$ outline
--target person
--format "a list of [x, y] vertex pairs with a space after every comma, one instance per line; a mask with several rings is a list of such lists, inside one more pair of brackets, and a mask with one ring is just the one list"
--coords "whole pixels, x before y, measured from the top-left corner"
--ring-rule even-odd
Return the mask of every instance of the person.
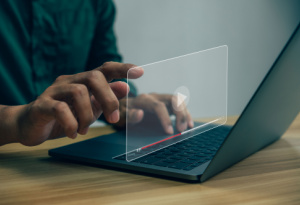
[[138, 123], [142, 121], [145, 115], [153, 115], [161, 124], [164, 131], [170, 135], [174, 132], [169, 115], [175, 113], [177, 130], [181, 131], [193, 126], [193, 122], [186, 108], [179, 112], [173, 111], [169, 104], [174, 97], [164, 94], [137, 94], [133, 85], [130, 85], [130, 109], [126, 111], [126, 102], [124, 98], [128, 93], [128, 85], [121, 80], [127, 77], [128, 70], [132, 69], [129, 78], [134, 79], [141, 77], [144, 73], [142, 68], [132, 64], [121, 63], [121, 57], [117, 49], [113, 25], [115, 17], [115, 7], [112, 0], [55, 0], [51, 1], [41, 0], [9, 0], [0, 2], [0, 80], [1, 86], [0, 93], [1, 97], [0, 104], [0, 145], [17, 142], [29, 146], [37, 145], [47, 140], [67, 136], [74, 139], [78, 133], [83, 135], [87, 133], [90, 125], [102, 115], [107, 122], [121, 128], [125, 125], [127, 111], [129, 123]]

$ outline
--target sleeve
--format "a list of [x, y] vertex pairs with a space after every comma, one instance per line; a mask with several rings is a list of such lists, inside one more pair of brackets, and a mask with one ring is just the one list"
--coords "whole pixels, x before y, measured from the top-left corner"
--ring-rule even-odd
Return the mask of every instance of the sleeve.
[[[112, 0], [103, 0], [101, 1], [97, 1], [97, 24], [91, 48], [89, 53], [89, 57], [87, 62], [86, 71], [93, 69], [101, 65], [105, 62], [110, 61], [121, 62], [122, 58], [118, 51], [116, 37], [114, 31], [114, 24], [116, 12], [115, 6]], [[129, 81], [128, 83], [130, 87], [130, 96], [137, 96], [137, 90], [133, 83]], [[117, 79], [116, 81], [120, 81], [127, 82], [127, 79]]]
[[90, 70], [95, 68], [103, 64], [104, 62], [111, 61], [121, 62], [122, 58], [118, 51], [116, 43], [116, 38], [113, 27], [115, 18], [116, 11], [115, 6], [112, 0], [103, 0], [101, 1], [97, 1], [97, 13], [96, 17], [97, 19], [97, 23], [94, 36], [89, 54], [87, 63], [86, 70]]

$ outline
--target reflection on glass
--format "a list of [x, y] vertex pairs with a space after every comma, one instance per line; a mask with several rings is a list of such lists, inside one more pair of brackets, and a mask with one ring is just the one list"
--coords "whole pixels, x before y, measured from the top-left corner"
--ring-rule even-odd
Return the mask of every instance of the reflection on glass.
[[[227, 65], [228, 51], [227, 46], [222, 46], [215, 48], [206, 50], [142, 66], [144, 69], [144, 75], [133, 82], [138, 86], [140, 95], [135, 98], [127, 97], [126, 160], [130, 161], [199, 134], [215, 128], [224, 124], [227, 118]], [[198, 121], [204, 118], [211, 118], [205, 122]], [[133, 68], [127, 73], [134, 72]]]

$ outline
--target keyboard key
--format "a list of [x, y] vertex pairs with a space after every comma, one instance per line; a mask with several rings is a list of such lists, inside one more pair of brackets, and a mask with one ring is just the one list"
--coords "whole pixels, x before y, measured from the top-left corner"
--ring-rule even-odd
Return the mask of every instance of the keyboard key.
[[166, 158], [168, 156], [162, 153], [161, 153], [154, 156], [157, 158]]
[[163, 155], [173, 155], [174, 153], [169, 151], [167, 151], [163, 153], [165, 154]]
[[193, 157], [192, 158], [198, 161], [207, 157], [206, 155], [196, 155]]
[[163, 162], [167, 163], [171, 163], [169, 164], [177, 162], [179, 160], [171, 159], [167, 159], [163, 160]]
[[192, 150], [188, 149], [190, 150], [185, 150], [185, 152], [190, 154], [194, 154], [195, 152], [196, 151]]
[[177, 156], [188, 157], [192, 155], [190, 153], [182, 152], [183, 153], [178, 153]]
[[215, 151], [215, 153], [218, 149], [218, 147], [211, 147], [207, 149], [210, 149], [208, 150]]
[[172, 152], [179, 152], [180, 150], [180, 149], [173, 147], [175, 148], [170, 148], [169, 151]]
[[187, 158], [187, 159], [182, 160], [181, 162], [187, 163], [188, 164], [192, 164], [196, 162], [196, 160]]
[[188, 158], [192, 160], [199, 160], [203, 158], [202, 156], [189, 156]]
[[170, 156], [168, 159], [180, 160], [184, 158], [182, 156], [178, 156], [174, 155], [176, 156]]

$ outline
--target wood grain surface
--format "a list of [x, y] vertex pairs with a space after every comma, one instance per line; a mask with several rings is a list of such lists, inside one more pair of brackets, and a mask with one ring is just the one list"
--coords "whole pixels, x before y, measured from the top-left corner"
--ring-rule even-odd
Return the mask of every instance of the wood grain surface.
[[[143, 205], [148, 204], [257, 204], [300, 204], [300, 114], [281, 139], [268, 147], [237, 164], [202, 184], [198, 183], [192, 184], [147, 176], [106, 169], [99, 167], [87, 166], [74, 163], [58, 161], [48, 156], [49, 149], [76, 142], [104, 134], [113, 132], [112, 128], [108, 126], [103, 128], [91, 128], [87, 136], [80, 136], [75, 140], [65, 138], [49, 141], [35, 147], [27, 147], [17, 144], [11, 144], [0, 147], [0, 204], [74, 204], [139, 204]], [[237, 118], [231, 117], [228, 122], [231, 123]]]

